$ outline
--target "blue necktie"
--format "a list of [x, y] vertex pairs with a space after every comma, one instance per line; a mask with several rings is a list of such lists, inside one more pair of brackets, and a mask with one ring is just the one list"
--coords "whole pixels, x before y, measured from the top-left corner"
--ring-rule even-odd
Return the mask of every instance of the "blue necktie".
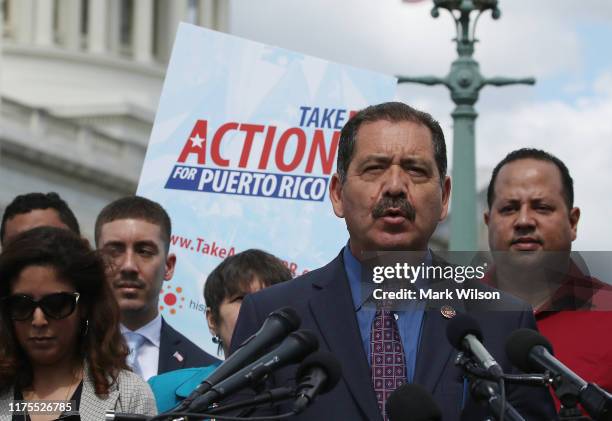
[[137, 374], [142, 377], [143, 375], [142, 370], [138, 362], [138, 355], [140, 347], [142, 346], [146, 339], [144, 336], [136, 332], [129, 331], [124, 334], [130, 351], [127, 358], [127, 364], [132, 368], [133, 372]]

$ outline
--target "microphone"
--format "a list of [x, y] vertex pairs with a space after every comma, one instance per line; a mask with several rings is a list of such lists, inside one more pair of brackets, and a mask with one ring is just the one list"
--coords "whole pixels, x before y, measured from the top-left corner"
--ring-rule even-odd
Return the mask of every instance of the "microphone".
[[296, 374], [296, 379], [298, 379], [297, 392], [296, 390], [297, 398], [292, 409], [296, 414], [302, 412], [308, 405], [312, 403], [317, 395], [326, 393], [335, 387], [341, 376], [341, 368], [336, 358], [329, 352], [321, 351], [312, 354], [305, 359], [298, 368]]
[[279, 342], [300, 326], [301, 321], [295, 310], [289, 307], [284, 307], [269, 314], [258, 331], [243, 342], [237, 350], [233, 353], [186, 398], [173, 408], [163, 413], [182, 412], [188, 408], [193, 400], [210, 390], [214, 385], [228, 377], [267, 351], [269, 347]]
[[449, 342], [457, 349], [469, 352], [486, 371], [496, 379], [503, 377], [503, 370], [482, 344], [482, 333], [479, 325], [476, 319], [466, 314], [459, 314], [449, 322], [446, 332]]
[[404, 384], [392, 392], [386, 403], [386, 408], [389, 421], [442, 421], [442, 416], [441, 411], [431, 395], [425, 388], [417, 384]]
[[187, 412], [198, 412], [207, 409], [210, 404], [235, 392], [251, 385], [257, 382], [275, 370], [285, 366], [299, 362], [306, 356], [315, 351], [318, 347], [318, 340], [315, 334], [307, 330], [300, 330], [292, 333], [276, 348], [217, 384], [213, 386], [204, 394], [192, 401]]
[[549, 371], [553, 376], [553, 387], [564, 406], [575, 406], [575, 400], [578, 399], [584, 409], [596, 420], [612, 421], [612, 395], [594, 384], [588, 383], [553, 356], [553, 347], [546, 338], [534, 330], [523, 328], [515, 331], [510, 335], [506, 343], [506, 352], [510, 362], [524, 372], [533, 371]]

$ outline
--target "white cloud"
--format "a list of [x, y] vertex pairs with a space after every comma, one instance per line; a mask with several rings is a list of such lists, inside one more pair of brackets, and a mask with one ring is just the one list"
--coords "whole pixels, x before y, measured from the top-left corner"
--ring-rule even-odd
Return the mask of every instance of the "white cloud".
[[[609, 192], [612, 191], [612, 178], [608, 174], [612, 164], [612, 92], [606, 92], [606, 95], [585, 99], [578, 99], [574, 105], [559, 101], [529, 102], [503, 112], [492, 113], [480, 121], [478, 128], [479, 136], [477, 153], [479, 165], [491, 168], [510, 151], [522, 147], [534, 147], [546, 150], [554, 154], [564, 161], [569, 168], [575, 182], [575, 204], [583, 209], [578, 238], [574, 245], [576, 250], [612, 250], [612, 240], [609, 234], [609, 215], [612, 215], [612, 203]], [[489, 171], [484, 179], [479, 180], [481, 186], [485, 186], [491, 173]]]
[[[581, 38], [581, 30], [593, 23], [612, 24], [612, 2], [604, 0], [513, 0], [500, 2], [502, 17], [495, 22], [487, 12], [479, 20], [475, 55], [485, 76], [535, 76], [542, 83], [563, 75], [582, 75], [560, 87], [557, 100], [554, 92], [548, 93], [545, 100], [537, 97], [534, 87], [510, 86], [501, 88], [485, 87], [476, 106], [479, 116], [477, 122], [477, 159], [481, 186], [487, 182], [490, 170], [508, 151], [525, 146], [544, 148], [566, 161], [575, 180], [576, 202], [583, 209], [576, 249], [612, 250], [609, 217], [612, 213], [612, 180], [608, 175], [612, 162], [612, 70], [601, 71], [595, 79], [582, 80], [593, 70]], [[455, 35], [451, 17], [445, 12], [437, 19], [430, 17], [431, 1], [410, 4], [397, 0], [312, 0], [308, 2], [293, 0], [234, 0], [232, 10], [232, 31], [239, 35], [335, 61], [391, 74], [445, 76], [456, 56], [454, 44], [450, 41]], [[445, 88], [401, 84], [396, 95], [399, 99], [426, 110], [440, 120], [447, 136], [450, 163], [452, 154], [452, 122], [450, 116], [453, 106]], [[608, 48], [605, 40], [601, 40], [602, 55]], [[567, 95], [577, 95], [568, 101]]]

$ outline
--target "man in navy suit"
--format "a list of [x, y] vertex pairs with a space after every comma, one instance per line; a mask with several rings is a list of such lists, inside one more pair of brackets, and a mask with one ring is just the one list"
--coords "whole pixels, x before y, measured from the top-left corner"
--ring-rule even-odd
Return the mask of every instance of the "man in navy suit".
[[155, 375], [182, 368], [205, 366], [218, 363], [217, 359], [209, 355], [169, 325], [159, 314], [159, 297], [163, 282], [172, 278], [177, 257], [169, 251], [171, 224], [170, 219], [165, 210], [157, 203], [143, 197], [133, 196], [121, 198], [107, 205], [97, 217], [95, 229], [95, 237], [97, 246], [107, 258], [108, 262], [107, 276], [121, 310], [121, 330], [130, 349], [128, 363], [136, 373], [142, 376], [145, 380]]
[[[334, 353], [342, 366], [342, 379], [333, 390], [317, 398], [310, 408], [292, 419], [359, 420], [378, 420], [385, 417], [385, 400], [395, 387], [406, 382], [420, 383], [431, 393], [442, 412], [444, 420], [483, 420], [488, 410], [473, 399], [460, 369], [454, 365], [455, 351], [448, 342], [445, 335], [447, 322], [457, 313], [470, 312], [480, 323], [487, 346], [505, 371], [513, 371], [503, 350], [506, 337], [519, 327], [536, 327], [529, 305], [503, 294], [497, 303], [507, 311], [485, 312], [487, 308], [477, 301], [468, 302], [452, 297], [435, 305], [417, 306], [409, 311], [385, 312], [367, 305], [367, 294], [361, 294], [361, 274], [365, 251], [412, 251], [421, 253], [422, 261], [429, 265], [447, 265], [428, 249], [428, 243], [438, 223], [447, 216], [451, 185], [450, 179], [446, 174], [446, 150], [444, 136], [440, 126], [431, 116], [400, 103], [386, 103], [366, 108], [353, 116], [342, 130], [338, 152], [337, 169], [330, 182], [330, 196], [334, 213], [345, 220], [349, 234], [348, 244], [332, 262], [299, 278], [248, 296], [244, 300], [232, 341], [233, 349], [258, 329], [267, 315], [277, 308], [289, 305], [297, 311], [302, 321], [301, 327], [314, 331], [319, 339], [319, 347]], [[507, 399], [527, 420], [548, 420], [557, 418], [547, 390], [507, 385]], [[296, 367], [289, 367], [275, 372], [270, 382], [277, 386], [293, 384]], [[398, 363], [394, 368], [399, 374], [388, 382], [379, 380], [388, 358]], [[383, 355], [377, 347], [382, 331], [394, 343], [386, 342], [395, 355]], [[463, 286], [488, 291], [493, 289], [468, 281]], [[290, 402], [276, 409], [281, 413], [290, 412]], [[449, 281], [436, 287], [458, 286], [455, 282]]]

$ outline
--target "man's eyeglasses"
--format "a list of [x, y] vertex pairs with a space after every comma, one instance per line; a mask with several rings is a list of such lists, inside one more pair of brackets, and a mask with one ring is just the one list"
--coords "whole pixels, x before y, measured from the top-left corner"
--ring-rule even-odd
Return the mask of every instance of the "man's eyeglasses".
[[71, 315], [76, 308], [80, 295], [78, 292], [68, 293], [70, 292], [61, 292], [47, 295], [38, 300], [35, 300], [29, 296], [20, 294], [13, 295], [3, 298], [1, 302], [3, 311], [11, 320], [18, 321], [23, 321], [31, 319], [36, 307], [40, 307], [44, 314], [48, 317], [54, 319], [63, 319]]

